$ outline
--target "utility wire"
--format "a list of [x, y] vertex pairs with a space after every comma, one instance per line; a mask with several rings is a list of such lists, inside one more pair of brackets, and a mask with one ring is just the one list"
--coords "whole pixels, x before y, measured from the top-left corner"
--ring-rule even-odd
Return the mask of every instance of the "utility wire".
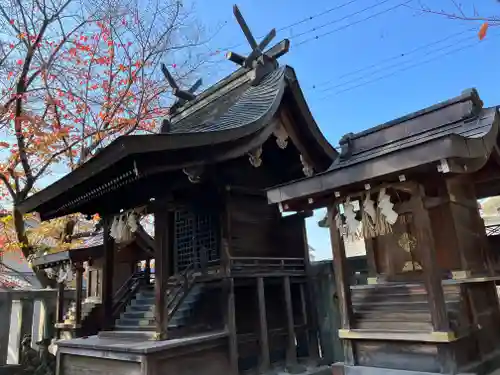
[[[331, 35], [331, 34], [345, 29], [349, 27], [369, 20], [378, 16], [389, 12], [405, 5], [413, 1], [414, 0], [407, 0], [392, 7], [379, 12], [357, 21], [349, 23], [348, 24], [338, 28], [305, 40], [297, 44], [291, 44], [294, 48], [314, 40], [317, 40], [325, 36]], [[339, 22], [355, 15], [357, 15], [381, 5], [392, 0], [382, 0], [376, 4], [362, 9], [356, 12], [350, 14], [339, 19], [334, 20], [291, 37], [288, 39], [294, 40], [302, 36], [307, 35], [316, 31], [322, 28]], [[227, 49], [219, 49], [217, 52], [226, 51], [243, 44], [242, 42], [241, 44], [226, 48]], [[218, 63], [226, 60], [225, 58], [222, 58], [213, 62]]]
[[388, 62], [408, 56], [416, 52], [420, 51], [449, 40], [461, 35], [477, 30], [476, 26], [463, 31], [449, 35], [446, 37], [415, 48], [411, 50], [394, 55], [391, 57], [383, 59], [377, 62], [359, 69], [348, 72], [329, 80], [312, 85], [310, 89], [314, 90], [327, 85], [333, 82], [371, 69], [379, 66]]
[[316, 27], [314, 27], [310, 29], [300, 33], [292, 36], [291, 39], [295, 39], [303, 36], [317, 31], [323, 28], [340, 22], [345, 20], [349, 18], [360, 14], [380, 6], [392, 0], [381, 0], [383, 1], [379, 1], [375, 4], [364, 8], [360, 10], [344, 16], [340, 18], [333, 20]]
[[[361, 83], [357, 85], [346, 88], [324, 96], [317, 100], [324, 100], [333, 96], [339, 95], [339, 94], [350, 91], [355, 89], [393, 76], [397, 74], [426, 64], [439, 59], [450, 55], [464, 50], [470, 48], [477, 46], [481, 43], [488, 42], [486, 41], [480, 42], [479, 41], [472, 43], [468, 44], [459, 48], [454, 49], [443, 54], [438, 55], [426, 60], [407, 66], [382, 76]], [[490, 36], [487, 40], [491, 40], [494, 36]]]
[[[309, 16], [297, 21], [279, 28], [275, 31], [279, 32], [287, 30], [302, 24], [313, 20], [327, 14], [343, 8], [361, 0], [351, 0], [346, 2], [311, 16]], [[247, 43], [242, 42], [237, 44], [223, 48], [217, 49], [220, 51], [228, 51], [243, 45]], [[257, 37], [262, 38], [263, 36]]]
[[[383, 72], [393, 68], [395, 68], [401, 65], [401, 62], [397, 62], [390, 65], [371, 71], [366, 74], [338, 84], [333, 86], [330, 86], [318, 91], [319, 92], [327, 92], [337, 88], [345, 86], [351, 83], [354, 83], [368, 76], [371, 76], [377, 73]], [[452, 43], [442, 47], [431, 50], [427, 52], [429, 54], [437, 52], [441, 52], [455, 46], [460, 43], [473, 39], [477, 39], [477, 35], [470, 35], [465, 38], [462, 38]]]
[[371, 15], [365, 18], [348, 24], [333, 30], [326, 32], [304, 40], [294, 45], [295, 48], [305, 44], [319, 39], [350, 27], [369, 20], [381, 15], [387, 13], [396, 9], [404, 6], [414, 0], [408, 0], [398, 4], [392, 7]]

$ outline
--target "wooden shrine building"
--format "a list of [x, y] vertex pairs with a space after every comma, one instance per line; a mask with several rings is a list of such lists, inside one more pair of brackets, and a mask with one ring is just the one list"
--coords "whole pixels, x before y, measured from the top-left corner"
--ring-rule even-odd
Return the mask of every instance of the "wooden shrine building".
[[[158, 134], [123, 136], [114, 141], [82, 166], [23, 202], [19, 208], [23, 213], [36, 211], [46, 220], [78, 212], [90, 215], [97, 213], [104, 219], [102, 281], [103, 329], [97, 336], [58, 342], [59, 375], [81, 374], [78, 369], [84, 367], [96, 374], [123, 372], [130, 374], [233, 374], [256, 368], [267, 371], [273, 362], [300, 367], [300, 357], [315, 359], [318, 354], [315, 316], [312, 311], [309, 277], [309, 255], [304, 221], [308, 212], [282, 218], [277, 207], [268, 205], [265, 189], [326, 170], [338, 155], [320, 132], [306, 104], [295, 73], [291, 67], [278, 65], [277, 59], [288, 51], [289, 42], [285, 40], [263, 53], [275, 33], [274, 29], [258, 45], [235, 6], [235, 15], [252, 47], [249, 57], [229, 53], [228, 58], [242, 67], [198, 96], [193, 93], [197, 86], [187, 91], [181, 90], [165, 67], [163, 71], [178, 99]], [[120, 301], [122, 309], [116, 310], [112, 291], [122, 287], [115, 279], [117, 253], [113, 244], [131, 236], [138, 219], [143, 213], [154, 214], [154, 286], [140, 284]]]
[[[279, 204], [284, 211], [301, 211], [328, 206], [335, 271], [342, 322], [339, 335], [343, 342], [345, 361], [334, 368], [348, 374], [485, 374], [499, 367], [500, 343], [500, 308], [494, 285], [500, 274], [495, 273], [483, 222], [479, 213], [477, 199], [490, 195], [499, 195], [498, 183], [500, 163], [499, 142], [499, 114], [497, 108], [484, 108], [476, 90], [467, 90], [460, 96], [357, 134], [349, 134], [340, 139], [341, 153], [328, 170], [309, 178], [268, 190], [268, 201]], [[343, 236], [364, 236], [371, 279], [368, 285], [350, 286], [348, 282]]]

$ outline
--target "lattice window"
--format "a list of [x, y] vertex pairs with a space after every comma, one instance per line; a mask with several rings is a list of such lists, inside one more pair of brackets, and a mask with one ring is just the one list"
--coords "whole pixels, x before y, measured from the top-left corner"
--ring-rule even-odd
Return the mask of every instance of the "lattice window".
[[195, 213], [185, 210], [179, 210], [175, 212], [175, 249], [177, 256], [177, 266], [178, 270], [182, 270], [192, 263], [198, 268], [205, 266], [212, 262], [218, 261], [220, 257], [219, 251], [217, 229], [217, 222], [212, 215], [206, 214]]
[[489, 225], [491, 226], [486, 226], [486, 234], [487, 236], [500, 235], [500, 225]]

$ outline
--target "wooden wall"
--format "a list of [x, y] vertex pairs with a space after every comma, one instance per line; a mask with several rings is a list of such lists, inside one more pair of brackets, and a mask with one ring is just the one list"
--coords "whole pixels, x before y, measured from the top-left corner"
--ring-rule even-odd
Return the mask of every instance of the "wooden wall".
[[280, 257], [303, 258], [306, 252], [305, 222], [303, 218], [282, 218], [278, 208], [274, 205], [269, 205], [265, 196], [231, 192], [227, 195], [226, 208], [226, 224], [228, 228], [227, 232], [229, 247], [229, 252], [232, 257]]

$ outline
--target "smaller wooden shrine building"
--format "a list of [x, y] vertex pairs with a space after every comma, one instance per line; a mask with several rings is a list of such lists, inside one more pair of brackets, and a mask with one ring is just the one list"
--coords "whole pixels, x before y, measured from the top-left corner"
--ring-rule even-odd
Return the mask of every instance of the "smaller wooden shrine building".
[[[269, 202], [280, 206], [283, 211], [302, 211], [328, 206], [335, 273], [342, 319], [339, 336], [343, 341], [345, 361], [334, 368], [347, 374], [459, 374], [484, 374], [500, 366], [500, 310], [494, 282], [500, 279], [493, 266], [492, 254], [478, 208], [477, 198], [499, 194], [498, 181], [500, 166], [499, 137], [499, 115], [497, 107], [484, 108], [476, 90], [467, 90], [460, 96], [356, 134], [348, 134], [340, 140], [341, 153], [328, 170], [314, 176], [267, 190]], [[364, 237], [370, 276], [369, 285], [349, 286], [343, 237]]]
[[[102, 289], [104, 257], [103, 234], [102, 226], [99, 221], [94, 231], [72, 235], [64, 245], [65, 250], [37, 256], [32, 261], [33, 267], [46, 272], [49, 277], [57, 281], [58, 294], [55, 320], [56, 338], [70, 338], [93, 335], [97, 334], [102, 328], [102, 323], [105, 319], [102, 304], [103, 289]], [[141, 274], [137, 263], [151, 259], [154, 255], [154, 241], [139, 223], [133, 239], [121, 244], [115, 244], [117, 254], [115, 263], [113, 299], [115, 306], [119, 306], [120, 296], [126, 292], [120, 286], [127, 285]], [[75, 293], [75, 300], [68, 305], [64, 304], [64, 290], [74, 283]]]

